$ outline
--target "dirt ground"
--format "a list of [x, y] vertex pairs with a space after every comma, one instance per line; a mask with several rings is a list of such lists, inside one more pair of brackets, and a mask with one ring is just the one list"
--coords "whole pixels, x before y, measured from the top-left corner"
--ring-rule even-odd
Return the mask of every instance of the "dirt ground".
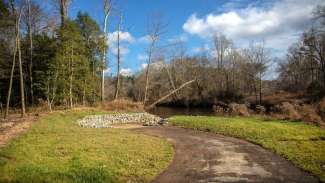
[[[3, 146], [18, 135], [24, 132], [31, 127], [31, 125], [41, 116], [34, 114], [30, 114], [27, 116], [23, 118], [20, 117], [20, 114], [12, 114], [6, 119], [0, 119], [0, 147]], [[46, 115], [47, 114], [42, 114], [42, 116]]]
[[129, 129], [139, 133], [166, 138], [173, 143], [175, 151], [174, 160], [170, 166], [153, 181], [156, 183], [168, 183], [172, 182], [183, 183], [200, 182], [198, 183], [213, 182], [282, 182], [291, 183], [295, 182], [308, 183], [318, 182], [318, 179], [299, 169], [286, 160], [266, 150], [261, 147], [239, 139], [218, 135], [173, 127], [145, 127], [147, 128]]

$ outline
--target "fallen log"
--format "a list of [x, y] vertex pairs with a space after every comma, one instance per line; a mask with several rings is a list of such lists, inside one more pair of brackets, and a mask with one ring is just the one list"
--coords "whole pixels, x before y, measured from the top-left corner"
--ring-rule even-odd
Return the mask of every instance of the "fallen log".
[[184, 83], [179, 87], [176, 89], [172, 91], [168, 94], [159, 99], [155, 102], [149, 106], [145, 108], [147, 109], [148, 109], [148, 110], [153, 108], [159, 103], [165, 100], [172, 95], [186, 86], [194, 82], [195, 80], [196, 79], [189, 81]]

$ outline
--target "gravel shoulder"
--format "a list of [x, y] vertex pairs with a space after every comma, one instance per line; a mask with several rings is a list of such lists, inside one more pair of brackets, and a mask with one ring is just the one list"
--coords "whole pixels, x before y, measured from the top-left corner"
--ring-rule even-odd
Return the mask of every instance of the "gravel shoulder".
[[243, 140], [214, 134], [185, 129], [174, 127], [158, 127], [150, 127], [131, 129], [130, 130], [140, 133], [155, 136], [163, 137], [173, 143], [175, 151], [174, 159], [171, 165], [153, 181], [159, 183], [176, 182], [180, 183], [199, 182], [303, 182], [309, 183], [320, 182], [316, 178], [301, 170], [288, 161], [281, 157], [258, 146]]

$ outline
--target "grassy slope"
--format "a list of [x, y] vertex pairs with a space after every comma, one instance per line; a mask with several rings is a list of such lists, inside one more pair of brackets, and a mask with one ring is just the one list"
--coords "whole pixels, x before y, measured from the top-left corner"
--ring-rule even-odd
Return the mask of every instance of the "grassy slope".
[[82, 128], [77, 125], [75, 121], [80, 118], [91, 113], [78, 111], [78, 112], [55, 113], [42, 119], [37, 123], [25, 134], [15, 140], [7, 146], [0, 150], [0, 182], [22, 182], [26, 183], [31, 182], [35, 183], [40, 182], [125, 182], [148, 182], [154, 178], [157, 174], [167, 167], [171, 160], [173, 155], [173, 151], [171, 145], [167, 142], [161, 139], [133, 133], [124, 130], [114, 129], [92, 129]]
[[205, 131], [209, 131], [220, 134], [242, 138], [261, 145], [266, 148], [270, 149], [288, 159], [298, 166], [310, 172], [319, 177], [325, 183], [325, 169], [321, 167], [325, 165], [325, 130], [317, 127], [296, 122], [272, 121], [266, 121], [256, 118], [238, 118], [211, 117], [177, 116], [174, 117], [170, 118], [171, 123], [178, 126]]

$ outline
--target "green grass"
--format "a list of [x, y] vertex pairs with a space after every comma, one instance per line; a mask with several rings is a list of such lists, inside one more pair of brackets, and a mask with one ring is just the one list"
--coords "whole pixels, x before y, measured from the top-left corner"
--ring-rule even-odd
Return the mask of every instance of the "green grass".
[[14, 140], [8, 145], [0, 149], [0, 182], [13, 182], [34, 183], [45, 182], [66, 183], [74, 182], [78, 183], [103, 182], [150, 182], [154, 177], [165, 169], [171, 161], [173, 156], [173, 150], [171, 145], [166, 141], [162, 139], [133, 133], [125, 130], [117, 129], [96, 129], [82, 128], [77, 125], [76, 120], [82, 117], [94, 113], [90, 112], [66, 112], [56, 113], [41, 119], [25, 134]]
[[259, 144], [264, 147], [271, 150], [280, 155], [288, 159], [301, 168], [319, 177], [325, 183], [325, 169], [321, 167], [325, 165], [325, 130], [318, 127], [305, 124], [301, 122], [271, 121], [263, 121], [262, 119], [254, 118], [243, 118], [237, 117], [233, 118], [219, 117], [187, 116], [174, 116], [169, 119], [171, 124], [182, 127], [187, 128], [205, 131], [210, 131], [214, 133], [241, 138]]

